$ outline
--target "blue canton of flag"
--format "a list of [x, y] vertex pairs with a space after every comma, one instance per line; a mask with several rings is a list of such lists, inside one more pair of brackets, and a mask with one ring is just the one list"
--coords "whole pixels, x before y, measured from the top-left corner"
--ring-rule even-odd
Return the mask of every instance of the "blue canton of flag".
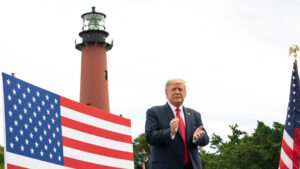
[[61, 121], [59, 96], [55, 94], [30, 84], [16, 78], [14, 78], [2, 72], [3, 78], [4, 97], [5, 109], [5, 117], [6, 139], [6, 151], [29, 157], [40, 160], [62, 165], [64, 164], [63, 157], [62, 135], [61, 128]]

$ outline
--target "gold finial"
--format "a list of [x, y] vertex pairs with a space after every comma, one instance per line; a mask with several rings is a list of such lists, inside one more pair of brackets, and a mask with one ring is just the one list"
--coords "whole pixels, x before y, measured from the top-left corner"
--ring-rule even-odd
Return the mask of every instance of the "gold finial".
[[297, 60], [297, 53], [299, 50], [299, 49], [298, 45], [292, 45], [294, 46], [290, 47], [289, 51], [289, 55], [291, 56], [293, 52], [295, 61]]

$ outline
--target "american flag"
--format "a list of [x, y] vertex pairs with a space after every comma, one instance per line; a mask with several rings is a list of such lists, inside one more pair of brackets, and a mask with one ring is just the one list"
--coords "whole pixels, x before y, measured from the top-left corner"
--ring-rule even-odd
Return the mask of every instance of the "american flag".
[[285, 125], [283, 136], [281, 152], [279, 166], [280, 169], [299, 169], [300, 167], [300, 94], [299, 77], [297, 67], [297, 62], [295, 62], [293, 68], [291, 83], [290, 92], [289, 104], [288, 109]]
[[49, 168], [53, 169], [60, 168], [98, 168], [105, 169], [134, 168], [131, 129], [131, 122], [130, 120], [68, 99], [30, 84], [14, 77], [2, 73], [4, 93], [5, 121], [5, 163], [8, 169], [39, 168]]

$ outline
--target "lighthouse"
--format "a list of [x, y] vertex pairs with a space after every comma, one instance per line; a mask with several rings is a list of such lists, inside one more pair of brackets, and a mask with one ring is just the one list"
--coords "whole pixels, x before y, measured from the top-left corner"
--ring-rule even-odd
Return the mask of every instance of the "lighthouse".
[[80, 103], [92, 106], [108, 112], [110, 111], [109, 104], [108, 80], [107, 61], [107, 57], [106, 52], [112, 48], [112, 43], [106, 42], [106, 39], [109, 35], [105, 27], [105, 21], [106, 15], [95, 11], [95, 7], [92, 7], [92, 12], [82, 14], [83, 24], [82, 31], [78, 34], [82, 38], [82, 42], [77, 44], [75, 41], [76, 50], [77, 49], [82, 52], [81, 59], [81, 71], [80, 94]]

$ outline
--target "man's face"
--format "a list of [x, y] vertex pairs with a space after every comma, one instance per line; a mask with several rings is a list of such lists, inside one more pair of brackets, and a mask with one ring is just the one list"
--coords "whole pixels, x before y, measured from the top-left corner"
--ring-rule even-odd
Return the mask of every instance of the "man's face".
[[185, 85], [181, 83], [173, 83], [168, 86], [167, 85], [166, 96], [167, 98], [171, 104], [177, 107], [181, 106], [182, 105], [184, 100], [186, 96], [186, 92]]

